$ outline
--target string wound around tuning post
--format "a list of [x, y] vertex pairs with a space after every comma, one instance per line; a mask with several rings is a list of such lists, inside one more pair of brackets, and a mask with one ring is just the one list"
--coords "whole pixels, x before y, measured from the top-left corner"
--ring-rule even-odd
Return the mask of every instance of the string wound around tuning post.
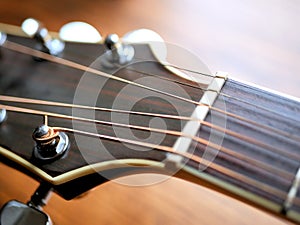
[[[45, 124], [40, 126], [35, 129], [32, 136], [35, 142], [35, 145], [33, 151], [33, 156], [38, 160], [43, 162], [47, 162], [51, 161], [56, 160], [64, 156], [65, 156], [69, 149], [70, 144], [68, 136], [63, 132], [57, 131]], [[44, 119], [47, 120], [47, 116], [45, 115]]]

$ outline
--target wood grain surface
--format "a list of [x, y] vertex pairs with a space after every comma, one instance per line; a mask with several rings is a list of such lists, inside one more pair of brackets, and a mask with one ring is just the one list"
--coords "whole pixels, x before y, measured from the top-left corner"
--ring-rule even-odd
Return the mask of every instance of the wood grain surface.
[[[27, 17], [34, 17], [44, 22], [50, 30], [58, 31], [61, 26], [69, 21], [80, 20], [85, 21], [93, 25], [104, 35], [115, 32], [121, 36], [128, 31], [142, 27], [153, 29], [163, 36], [165, 40], [185, 47], [195, 53], [214, 72], [218, 70], [228, 71], [235, 77], [290, 94], [300, 97], [300, 93], [298, 88], [300, 67], [298, 62], [300, 54], [299, 42], [300, 34], [298, 27], [300, 4], [295, 0], [240, 1], [236, 0], [188, 1], [171, 0], [159, 1], [122, 0], [100, 1], [75, 1], [71, 0], [49, 1], [26, 0], [28, 1], [4, 0], [0, 2], [0, 22], [18, 25]], [[45, 209], [50, 215], [56, 224], [236, 224], [276, 224], [286, 224], [283, 221], [237, 201], [199, 186], [172, 178], [160, 184], [144, 187], [129, 187], [110, 182], [94, 190], [88, 195], [82, 198], [68, 202], [54, 195]], [[38, 184], [31, 179], [1, 164], [0, 169], [0, 206], [10, 199], [28, 200]], [[140, 175], [124, 179], [149, 179]]]

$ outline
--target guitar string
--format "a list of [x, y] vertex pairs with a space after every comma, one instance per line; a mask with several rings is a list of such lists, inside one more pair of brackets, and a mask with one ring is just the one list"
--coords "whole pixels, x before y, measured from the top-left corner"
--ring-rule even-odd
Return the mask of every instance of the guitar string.
[[[300, 122], [300, 120], [297, 120], [297, 119], [273, 110], [269, 108], [267, 108], [263, 106], [257, 105], [251, 102], [247, 101], [244, 100], [237, 97], [214, 90], [206, 88], [203, 88], [198, 85], [180, 81], [178, 80], [166, 77], [152, 73], [147, 72], [134, 69], [130, 68], [126, 68], [126, 70], [132, 71], [137, 73], [142, 74], [149, 76], [153, 76], [158, 78], [176, 83], [203, 91], [209, 91], [214, 92], [221, 96], [228, 98], [233, 99], [239, 102], [241, 102], [248, 105], [253, 106], [260, 109], [282, 117], [286, 118], [295, 122]], [[203, 75], [205, 73], [202, 73], [194, 71], [190, 71], [190, 72], [199, 74]], [[173, 65], [168, 65], [174, 67], [176, 67]], [[181, 70], [185, 70], [187, 69], [183, 69]], [[179, 70], [181, 69], [179, 68], [178, 68]]]
[[[177, 152], [171, 147], [135, 141], [106, 135], [87, 132], [74, 129], [67, 128], [61, 127], [53, 127], [54, 130], [63, 132], [76, 133], [82, 135], [101, 138], [101, 139], [105, 139], [139, 146], [158, 150], [164, 152], [179, 155], [195, 162], [202, 165], [207, 166], [220, 173], [233, 178], [242, 182], [245, 184], [253, 186], [253, 187], [272, 195], [276, 196], [277, 198], [286, 199], [287, 193], [284, 192], [274, 187], [256, 180], [248, 177], [244, 175], [231, 170], [225, 167], [212, 162], [206, 160], [198, 156], [189, 153]], [[294, 205], [299, 206], [300, 201], [300, 197], [294, 198]]]
[[[246, 176], [231, 170], [227, 168], [212, 162], [210, 162], [198, 156], [194, 155], [190, 153], [177, 152], [171, 147], [142, 142], [116, 137], [100, 134], [87, 132], [74, 129], [67, 128], [61, 127], [51, 127], [56, 131], [75, 133], [82, 135], [101, 138], [101, 139], [105, 139], [118, 142], [123, 143], [131, 144], [143, 147], [154, 149], [165, 152], [178, 155], [193, 161], [200, 164], [205, 165], [220, 173], [233, 178], [242, 182], [245, 184], [253, 186], [253, 187], [273, 195], [282, 199], [286, 199], [286, 193], [274, 187], [264, 183], [258, 181], [252, 178], [246, 177]], [[298, 197], [294, 199], [294, 206], [300, 205], [300, 200]], [[41, 115], [44, 116], [44, 112], [41, 112]], [[5, 105], [0, 105], [2, 107]], [[49, 115], [46, 116], [49, 117]], [[6, 109], [9, 110], [11, 109]]]
[[[286, 193], [265, 183], [262, 183], [256, 180], [245, 176], [239, 173], [233, 171], [220, 165], [208, 161], [198, 156], [194, 155], [190, 153], [184, 153], [175, 151], [172, 147], [143, 142], [122, 138], [106, 135], [88, 132], [69, 128], [61, 127], [52, 127], [53, 130], [63, 132], [76, 133], [82, 135], [101, 138], [101, 139], [105, 139], [117, 142], [135, 145], [152, 149], [154, 149], [182, 156], [183, 157], [194, 161], [197, 163], [209, 166], [211, 168], [221, 173], [241, 181], [245, 184], [247, 184], [264, 191], [265, 192], [284, 199], [286, 198]], [[28, 113], [42, 116], [47, 115], [47, 117], [51, 116], [56, 117], [65, 117], [65, 116], [58, 114], [47, 113], [42, 111], [37, 111], [28, 109]], [[9, 111], [18, 111], [18, 107], [8, 107], [4, 105], [0, 105], [0, 107], [5, 107]], [[23, 108], [21, 113], [24, 113]], [[69, 119], [73, 119], [70, 116]]]
[[256, 126], [269, 131], [289, 138], [298, 141], [299, 137], [269, 126], [261, 124], [238, 115], [222, 110], [218, 108], [189, 99], [179, 96], [166, 92], [150, 87], [125, 79], [109, 74], [103, 72], [77, 63], [72, 61], [53, 56], [43, 52], [24, 46], [10, 41], [6, 41], [2, 46], [8, 49], [25, 54], [29, 55], [56, 63], [87, 72], [93, 73], [93, 74], [108, 78], [124, 83], [132, 85], [138, 87], [164, 95], [199, 106], [205, 106], [210, 109], [226, 115]]
[[290, 182], [292, 182], [294, 175], [280, 168], [274, 167], [273, 165], [269, 165], [257, 160], [251, 158], [234, 151], [228, 148], [226, 148], [217, 144], [209, 142], [209, 141], [199, 137], [186, 134], [182, 132], [173, 130], [168, 130], [156, 128], [146, 127], [134, 125], [118, 123], [107, 121], [98, 120], [71, 116], [63, 114], [42, 111], [18, 107], [3, 105], [0, 104], [0, 108], [4, 108], [9, 111], [32, 114], [37, 115], [43, 116], [47, 116], [47, 121], [49, 117], [64, 119], [73, 120], [84, 122], [100, 124], [104, 125], [115, 126], [126, 128], [130, 128], [138, 130], [160, 133], [181, 137], [181, 136], [189, 138], [196, 142], [223, 152], [226, 154], [246, 162], [250, 165], [258, 167], [268, 172], [272, 172], [271, 175], [275, 174], [286, 179]]
[[221, 127], [213, 124], [206, 121], [194, 118], [174, 115], [161, 114], [157, 113], [156, 114], [136, 111], [130, 111], [117, 109], [113, 109], [97, 107], [93, 107], [89, 106], [72, 104], [56, 102], [48, 101], [33, 99], [24, 98], [0, 95], [0, 101], [3, 101], [19, 103], [33, 104], [51, 106], [55, 106], [71, 108], [75, 108], [92, 110], [110, 112], [128, 114], [133, 114], [135, 115], [156, 117], [172, 119], [190, 121], [196, 121], [206, 126], [232, 136], [238, 139], [262, 148], [266, 149], [283, 156], [296, 161], [300, 161], [300, 157], [298, 154], [294, 154], [275, 147], [261, 142], [250, 137], [242, 135], [234, 131], [227, 129]]

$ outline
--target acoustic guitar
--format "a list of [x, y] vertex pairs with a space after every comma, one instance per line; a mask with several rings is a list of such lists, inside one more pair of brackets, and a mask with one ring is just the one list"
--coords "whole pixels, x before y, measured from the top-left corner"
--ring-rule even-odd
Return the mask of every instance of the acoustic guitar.
[[[121, 40], [115, 35], [110, 35], [96, 43], [80, 43], [70, 40], [63, 41], [55, 38], [56, 34], [51, 34], [37, 21], [31, 19], [29, 29], [23, 24], [23, 30], [27, 31], [27, 36], [17, 28], [6, 25], [1, 25], [0, 128], [0, 154], [1, 162], [19, 170], [40, 182], [40, 186], [26, 206], [41, 213], [40, 209], [44, 204], [50, 190], [67, 200], [73, 199], [101, 184], [125, 176], [142, 173], [155, 173], [167, 175], [142, 183], [124, 183], [128, 185], [148, 185], [163, 181], [168, 176], [173, 176], [202, 185], [235, 198], [290, 221], [300, 223], [300, 190], [299, 118], [300, 106], [298, 99], [277, 94], [236, 80], [221, 71], [215, 74], [210, 73], [202, 62], [180, 47], [164, 43], [158, 35], [148, 30], [141, 30], [125, 35]], [[13, 208], [23, 208], [22, 203], [15, 201], [6, 204], [1, 211], [2, 219]]]

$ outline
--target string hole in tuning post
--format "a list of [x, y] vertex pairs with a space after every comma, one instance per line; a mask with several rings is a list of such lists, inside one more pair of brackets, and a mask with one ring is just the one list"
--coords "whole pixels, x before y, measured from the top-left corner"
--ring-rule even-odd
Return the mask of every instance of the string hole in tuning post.
[[41, 125], [35, 129], [32, 136], [35, 142], [35, 145], [33, 150], [33, 154], [34, 158], [43, 162], [47, 162], [56, 160], [60, 158], [66, 154], [69, 148], [69, 139], [67, 135], [63, 132], [61, 132], [57, 131], [50, 127], [46, 125]]
[[[37, 42], [37, 44], [36, 49], [55, 56], [59, 55], [63, 51], [65, 46], [64, 42], [56, 38], [51, 37], [51, 36], [48, 31], [41, 22], [37, 20], [32, 18], [27, 18], [22, 24], [22, 30], [30, 37], [34, 38]], [[42, 61], [42, 60], [37, 58], [37, 60]]]

